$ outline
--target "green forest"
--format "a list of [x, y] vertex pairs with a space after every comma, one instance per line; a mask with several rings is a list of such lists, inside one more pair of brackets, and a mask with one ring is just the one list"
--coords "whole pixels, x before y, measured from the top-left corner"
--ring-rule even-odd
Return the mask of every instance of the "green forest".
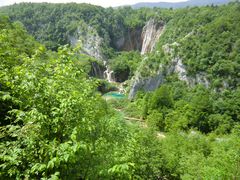
[[[86, 4], [76, 4], [22, 3], [0, 8], [0, 170], [0, 179], [41, 179], [45, 180], [72, 179], [138, 179], [183, 180], [202, 179], [211, 180], [240, 179], [240, 2], [234, 2], [221, 6], [189, 7], [178, 9], [144, 8], [134, 9], [130, 7], [108, 8]], [[153, 35], [149, 34], [148, 28], [152, 28]], [[145, 44], [147, 53], [141, 51]]]

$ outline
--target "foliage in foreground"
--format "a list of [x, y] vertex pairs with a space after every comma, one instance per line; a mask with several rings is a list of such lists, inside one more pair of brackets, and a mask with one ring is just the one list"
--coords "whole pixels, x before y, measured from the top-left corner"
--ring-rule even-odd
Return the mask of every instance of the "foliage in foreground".
[[[19, 27], [11, 26], [6, 18], [2, 23], [3, 29], [1, 32], [1, 82], [1, 106], [4, 111], [1, 110], [1, 178], [6, 178], [10, 177], [19, 179], [26, 178], [55, 178], [60, 177], [63, 179], [70, 177], [75, 178], [87, 178], [100, 176], [104, 176], [113, 165], [113, 157], [109, 157], [117, 146], [121, 144], [121, 136], [124, 132], [118, 133], [121, 129], [118, 124], [118, 121], [114, 121], [114, 116], [108, 109], [105, 103], [95, 90], [97, 85], [93, 80], [88, 79], [86, 75], [75, 56], [75, 52], [67, 50], [66, 48], [59, 49], [58, 53], [46, 52], [44, 47], [40, 46], [33, 47], [28, 46], [26, 51], [20, 47], [22, 41], [14, 41], [10, 31], [21, 31]], [[22, 35], [17, 38], [21, 39], [28, 35], [22, 29]], [[34, 41], [25, 39], [26, 43], [34, 43]], [[19, 56], [11, 56], [19, 50]], [[106, 162], [103, 166], [98, 162]], [[33, 49], [28, 55], [28, 49]]]

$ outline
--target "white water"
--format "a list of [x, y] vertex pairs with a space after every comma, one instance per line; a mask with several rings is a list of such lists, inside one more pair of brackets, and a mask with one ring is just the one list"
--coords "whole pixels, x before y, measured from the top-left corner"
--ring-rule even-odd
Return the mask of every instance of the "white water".
[[104, 78], [106, 78], [108, 82], [114, 82], [113, 75], [113, 71], [111, 70], [110, 69], [108, 66], [106, 61], [103, 61], [104, 65], [106, 68], [106, 70], [104, 72]]
[[126, 94], [126, 91], [123, 86], [123, 83], [120, 83], [119, 85], [119, 89], [118, 87], [120, 93], [122, 94]]

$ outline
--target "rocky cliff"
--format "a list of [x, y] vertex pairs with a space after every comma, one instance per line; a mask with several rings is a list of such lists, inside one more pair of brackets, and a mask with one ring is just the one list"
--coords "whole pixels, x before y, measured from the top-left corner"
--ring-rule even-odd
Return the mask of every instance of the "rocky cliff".
[[155, 21], [154, 19], [149, 19], [151, 20], [147, 21], [144, 27], [140, 27], [133, 29], [127, 29], [125, 33], [119, 38], [114, 43], [114, 45], [118, 51], [129, 51], [136, 50], [140, 51], [142, 55], [150, 52], [154, 49], [156, 44], [164, 29], [164, 24], [160, 22]]
[[90, 76], [100, 78], [102, 79], [105, 78], [104, 72], [106, 71], [106, 67], [105, 66], [100, 64], [100, 63], [95, 62], [91, 62], [91, 69], [89, 73]]
[[[132, 80], [132, 83], [130, 88], [129, 97], [131, 99], [134, 97], [138, 90], [142, 90], [149, 91], [156, 89], [164, 80], [165, 74], [162, 66], [160, 64], [158, 72], [155, 73], [155, 75], [147, 77], [142, 77], [140, 73], [141, 69], [147, 63], [144, 63], [148, 60], [147, 56], [146, 58], [144, 58], [138, 70]], [[158, 22], [153, 19], [150, 19], [145, 25], [142, 29], [141, 38], [142, 44], [141, 51], [141, 55], [148, 53], [153, 51], [156, 45], [156, 44], [163, 33], [165, 27], [163, 23]]]
[[103, 42], [103, 40], [98, 34], [96, 30], [90, 26], [83, 23], [82, 25], [78, 27], [77, 31], [71, 36], [69, 36], [69, 40], [71, 44], [71, 45], [75, 46], [78, 45], [81, 47], [81, 51], [86, 54], [97, 59], [103, 59], [103, 55], [101, 51], [101, 47]]
[[[83, 22], [82, 22], [75, 33], [69, 37], [70, 44], [74, 46], [79, 45], [81, 48], [81, 52], [93, 57], [104, 62], [105, 68], [101, 67], [95, 62], [90, 64], [92, 65], [90, 75], [93, 76], [106, 79], [109, 81], [113, 81], [114, 78], [111, 76], [112, 72], [110, 67], [108, 65], [107, 60], [103, 57], [102, 48], [104, 41], [102, 37], [100, 37], [96, 30], [90, 26]], [[135, 50], [139, 51], [143, 55], [153, 51], [157, 42], [164, 30], [164, 26], [163, 23], [155, 21], [156, 20], [152, 19], [147, 21], [144, 27], [139, 27], [131, 29], [131, 28], [125, 30], [125, 33], [118, 39], [114, 42], [114, 46], [120, 51], [130, 51]]]
[[186, 68], [182, 61], [182, 58], [181, 58], [175, 54], [174, 55], [174, 51], [173, 47], [175, 46], [179, 46], [179, 44], [175, 42], [175, 43], [169, 45], [169, 44], [164, 45], [162, 48], [166, 56], [170, 57], [170, 62], [166, 64], [160, 64], [158, 69], [156, 73], [153, 74], [155, 75], [150, 75], [146, 77], [144, 77], [138, 72], [140, 72], [142, 67], [145, 66], [145, 68], [147, 63], [143, 62], [147, 60], [147, 56], [143, 61], [141, 66], [140, 66], [138, 71], [132, 80], [132, 83], [130, 89], [129, 95], [129, 99], [132, 99], [136, 94], [138, 90], [150, 91], [154, 90], [159, 87], [162, 83], [164, 83], [166, 77], [171, 74], [176, 73], [178, 76], [179, 80], [185, 81], [188, 86], [193, 86], [197, 84], [201, 84], [208, 88], [210, 86], [210, 82], [207, 78], [207, 76], [204, 72], [200, 72], [194, 76], [189, 76], [188, 77]]
[[148, 52], [152, 52], [155, 47], [155, 46], [164, 30], [164, 25], [163, 23], [159, 23], [154, 20], [154, 19], [150, 19], [143, 28], [141, 36], [142, 38], [142, 44], [141, 53], [142, 55], [148, 53]]
[[[83, 53], [95, 58], [99, 61], [103, 61], [104, 59], [103, 53], [102, 53], [101, 49], [103, 42], [103, 38], [100, 37], [95, 29], [88, 25], [82, 22], [81, 26], [79, 26], [76, 32], [71, 36], [69, 36], [69, 40], [72, 46], [80, 46], [80, 50], [82, 54]], [[107, 68], [103, 62], [103, 66], [101, 63], [99, 63], [96, 61], [90, 63], [91, 65], [91, 69], [89, 73], [89, 75], [94, 77], [101, 78], [101, 79], [105, 78], [105, 72]]]
[[118, 39], [114, 43], [117, 50], [122, 51], [129, 51], [136, 50], [141, 51], [142, 45], [142, 28], [138, 28], [134, 29], [127, 29], [125, 33]]

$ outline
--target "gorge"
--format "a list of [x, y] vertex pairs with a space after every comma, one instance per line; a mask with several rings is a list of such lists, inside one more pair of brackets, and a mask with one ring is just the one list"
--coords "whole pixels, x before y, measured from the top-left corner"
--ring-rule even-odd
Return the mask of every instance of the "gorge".
[[47, 179], [52, 180], [85, 179], [172, 179], [176, 180], [203, 179], [237, 179], [240, 175], [239, 167], [240, 157], [239, 151], [240, 143], [240, 23], [240, 2], [232, 2], [224, 6], [188, 7], [180, 9], [143, 8], [135, 9], [130, 7], [104, 8], [87, 4], [68, 3], [64, 4], [38, 3], [22, 3], [0, 8], [0, 169], [0, 179]]
[[[69, 37], [72, 46], [81, 46], [81, 52], [93, 57], [94, 57], [103, 63], [103, 66], [96, 62], [91, 63], [91, 71], [90, 75], [94, 77], [102, 78], [106, 79], [109, 83], [116, 81], [121, 82], [127, 79], [128, 75], [124, 75], [127, 77], [122, 81], [121, 78], [122, 74], [117, 75], [119, 76], [114, 77], [114, 73], [109, 64], [109, 60], [105, 57], [101, 51], [101, 46], [103, 46], [103, 40], [93, 28], [84, 24], [83, 23], [82, 28], [79, 27], [73, 36]], [[139, 51], [142, 56], [153, 51], [161, 35], [164, 31], [164, 22], [158, 22], [153, 19], [148, 20], [143, 27], [135, 29], [127, 29], [125, 33], [121, 38], [116, 41], [116, 45], [117, 51]], [[153, 90], [160, 85], [159, 83], [155, 84], [152, 80], [151, 83], [143, 84], [147, 87], [146, 90]], [[130, 91], [130, 97], [134, 96], [133, 95], [132, 91], [136, 92], [140, 87], [136, 89], [135, 80], [134, 81], [132, 87]], [[124, 90], [120, 90], [123, 92]]]

